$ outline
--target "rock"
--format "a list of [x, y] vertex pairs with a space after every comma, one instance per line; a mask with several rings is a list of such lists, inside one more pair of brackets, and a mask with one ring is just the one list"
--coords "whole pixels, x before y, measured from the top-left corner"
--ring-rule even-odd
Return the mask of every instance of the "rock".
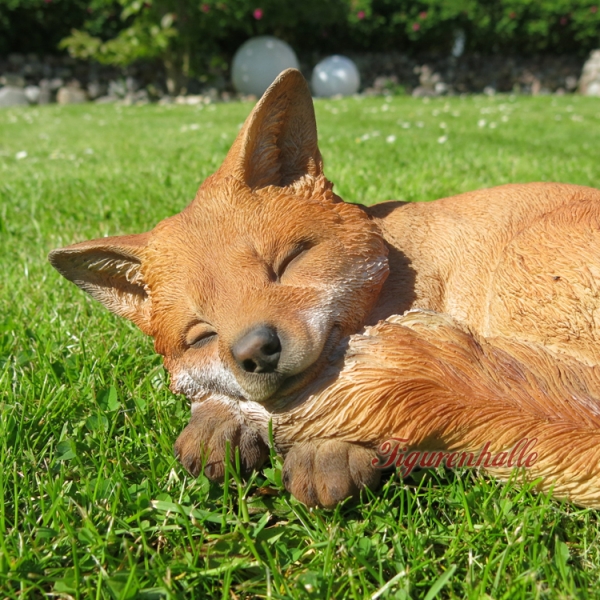
[[0, 79], [0, 83], [6, 86], [17, 88], [22, 88], [25, 86], [25, 82], [24, 78], [16, 74], [12, 73], [5, 73]]
[[418, 97], [424, 97], [441, 95], [447, 91], [447, 85], [443, 82], [439, 73], [433, 71], [429, 65], [425, 64], [420, 67], [416, 67], [414, 71], [419, 75], [419, 86], [413, 90], [413, 96]]
[[177, 96], [175, 99], [175, 104], [194, 105], [204, 104], [204, 95], [188, 95], [186, 96]]
[[600, 50], [594, 50], [584, 65], [579, 82], [578, 89], [579, 93], [588, 96], [600, 96]]
[[116, 96], [110, 95], [105, 95], [100, 97], [96, 98], [94, 102], [97, 104], [107, 104], [116, 102], [120, 99]]
[[39, 86], [27, 86], [24, 90], [25, 95], [27, 99], [30, 104], [37, 104], [39, 101], [41, 91]]
[[106, 94], [107, 89], [106, 85], [103, 84], [96, 80], [89, 81], [87, 88], [87, 94], [90, 99], [94, 100]]
[[596, 97], [600, 97], [600, 82], [594, 81], [587, 86], [585, 95], [590, 96]]
[[148, 93], [144, 88], [136, 92], [130, 92], [122, 99], [122, 103], [127, 106], [149, 104], [149, 98]]
[[51, 103], [53, 99], [53, 95], [50, 80], [46, 79], [42, 79], [39, 83], [40, 93], [38, 99], [38, 104], [43, 105]]
[[446, 94], [449, 92], [449, 88], [446, 83], [442, 82], [444, 81], [440, 81], [435, 84], [434, 89], [436, 95], [441, 95]]
[[207, 97], [211, 100], [208, 102], [204, 101], [205, 103], [209, 103], [218, 102], [219, 100], [219, 92], [217, 88], [215, 87], [210, 87], [209, 89], [205, 90], [204, 94], [205, 98]]
[[572, 75], [570, 75], [565, 77], [564, 81], [566, 90], [573, 91], [577, 88], [578, 82], [576, 77]]
[[370, 95], [385, 95], [390, 94], [397, 90], [399, 86], [399, 81], [397, 75], [393, 75], [389, 76], [379, 76], [375, 78], [372, 88], [370, 88]]
[[412, 96], [418, 98], [431, 97], [436, 95], [434, 90], [430, 88], [428, 88], [421, 86], [417, 86], [412, 92]]
[[131, 94], [135, 93], [140, 87], [140, 85], [138, 81], [134, 78], [130, 76], [126, 78], [125, 83], [125, 87], [128, 93]]
[[27, 105], [28, 103], [27, 98], [22, 88], [10, 86], [6, 86], [0, 89], [0, 107], [6, 107], [22, 105]]
[[49, 85], [51, 90], [56, 92], [59, 88], [63, 87], [64, 83], [63, 79], [58, 77], [50, 80]]
[[84, 91], [77, 87], [73, 86], [68, 86], [59, 88], [57, 95], [57, 102], [62, 105], [73, 104], [78, 104], [87, 102], [87, 97]]
[[125, 84], [121, 81], [111, 80], [108, 85], [108, 96], [116, 96], [120, 98], [124, 98], [127, 92]]

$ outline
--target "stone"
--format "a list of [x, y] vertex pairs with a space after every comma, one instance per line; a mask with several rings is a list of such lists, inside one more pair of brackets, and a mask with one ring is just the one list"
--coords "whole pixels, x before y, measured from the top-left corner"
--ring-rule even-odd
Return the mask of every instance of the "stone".
[[88, 83], [87, 89], [88, 97], [93, 100], [94, 100], [102, 96], [106, 93], [106, 85], [101, 84], [98, 80], [93, 80]]
[[62, 87], [63, 87], [64, 83], [63, 79], [58, 77], [50, 80], [49, 84], [52, 91], [56, 91]]
[[120, 99], [116, 96], [110, 95], [105, 95], [97, 98], [93, 101], [97, 104], [107, 104], [116, 102]]
[[128, 94], [132, 94], [136, 92], [140, 87], [140, 85], [138, 81], [134, 78], [130, 76], [126, 78], [125, 83], [125, 87]]
[[120, 98], [124, 98], [127, 92], [125, 84], [121, 81], [111, 80], [108, 85], [108, 96], [116, 96]]
[[39, 86], [27, 86], [24, 90], [25, 95], [27, 99], [30, 104], [37, 104], [39, 101], [41, 91]]
[[578, 90], [582, 95], [589, 96], [600, 96], [600, 50], [594, 50], [584, 65], [581, 76], [579, 80]]
[[596, 97], [600, 97], [600, 82], [594, 81], [587, 86], [585, 95], [590, 96]]
[[434, 90], [428, 87], [421, 86], [417, 86], [412, 92], [411, 96], [418, 98], [432, 97], [436, 95]]
[[77, 104], [84, 103], [88, 100], [85, 92], [79, 88], [74, 86], [67, 86], [59, 88], [57, 95], [57, 102], [62, 105], [73, 104]]
[[564, 82], [565, 80], [565, 86], [566, 90], [573, 91], [577, 88], [578, 82], [577, 78], [572, 75], [570, 75], [565, 77]]
[[0, 83], [3, 85], [12, 87], [17, 88], [25, 88], [25, 82], [24, 78], [16, 74], [12, 73], [5, 73], [0, 79]]
[[38, 104], [43, 105], [51, 103], [53, 99], [53, 93], [50, 80], [46, 79], [42, 79], [39, 83], [40, 93], [38, 99]]
[[186, 96], [177, 96], [175, 99], [175, 104], [182, 105], [199, 105], [204, 103], [204, 95], [188, 95]]
[[24, 90], [18, 87], [6, 86], [0, 89], [0, 107], [6, 107], [23, 105], [27, 105], [28, 103]]
[[144, 88], [135, 92], [131, 92], [127, 93], [125, 97], [121, 101], [123, 105], [127, 106], [149, 104], [149, 97], [147, 92]]
[[447, 91], [447, 86], [442, 80], [441, 75], [433, 70], [429, 65], [426, 64], [415, 68], [414, 72], [419, 75], [419, 86], [414, 89], [412, 95], [415, 97], [428, 97], [441, 95]]

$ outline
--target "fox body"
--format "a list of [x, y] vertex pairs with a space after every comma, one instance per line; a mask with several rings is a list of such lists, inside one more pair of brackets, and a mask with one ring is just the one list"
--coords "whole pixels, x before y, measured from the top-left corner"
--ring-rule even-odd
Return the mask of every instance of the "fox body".
[[[509, 185], [422, 204], [391, 202], [369, 207], [342, 202], [324, 175], [311, 96], [301, 73], [290, 69], [279, 76], [250, 114], [220, 169], [202, 184], [193, 202], [181, 213], [164, 220], [148, 233], [87, 241], [51, 252], [49, 261], [64, 275], [116, 313], [131, 320], [152, 337], [171, 376], [172, 389], [192, 400], [192, 419], [175, 446], [181, 461], [194, 474], [205, 464], [209, 477], [222, 477], [226, 440], [239, 449], [245, 468], [258, 467], [266, 457], [268, 423], [272, 419], [276, 446], [286, 457], [284, 468], [286, 487], [308, 504], [332, 505], [366, 485], [376, 485], [379, 473], [370, 463], [380, 442], [407, 429], [404, 400], [390, 390], [404, 389], [417, 402], [421, 388], [424, 408], [411, 422], [411, 433], [417, 442], [471, 446], [486, 437], [483, 425], [471, 434], [457, 424], [468, 412], [468, 388], [487, 390], [472, 407], [475, 415], [484, 398], [506, 408], [506, 431], [513, 411], [522, 411], [518, 390], [528, 388], [517, 381], [512, 405], [499, 402], [506, 389], [486, 383], [512, 369], [537, 373], [538, 381], [553, 377], [560, 361], [575, 361], [575, 377], [599, 363], [600, 275], [600, 191], [579, 186], [552, 184]], [[457, 369], [465, 375], [454, 379], [454, 395], [464, 399], [461, 418], [448, 416], [447, 426], [432, 430], [424, 378], [437, 390]], [[438, 370], [402, 369], [402, 351], [408, 340], [422, 360], [439, 366]], [[595, 377], [582, 376], [586, 410], [595, 405]], [[405, 326], [392, 316], [419, 309], [422, 327]], [[502, 437], [502, 418], [487, 435], [499, 448], [514, 440], [512, 434]], [[472, 348], [493, 346], [493, 368]], [[359, 332], [380, 322], [364, 346]], [[439, 395], [439, 408], [444, 415], [444, 394]], [[367, 371], [372, 383], [360, 382]], [[448, 330], [460, 341], [453, 345]], [[500, 340], [515, 340], [517, 348]], [[543, 419], [530, 427], [543, 427]]]

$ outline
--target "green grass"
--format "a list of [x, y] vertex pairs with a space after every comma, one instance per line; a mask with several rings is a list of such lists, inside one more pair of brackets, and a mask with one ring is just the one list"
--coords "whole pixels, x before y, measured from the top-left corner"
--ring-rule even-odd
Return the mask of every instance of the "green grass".
[[[50, 249], [92, 237], [145, 230], [188, 204], [202, 180], [218, 167], [251, 105], [231, 104], [203, 108], [86, 106], [3, 109], [0, 117], [0, 597], [151, 598], [535, 598], [595, 597], [600, 573], [599, 516], [469, 471], [419, 472], [404, 482], [391, 477], [377, 494], [366, 494], [360, 504], [346, 503], [333, 511], [307, 510], [281, 489], [278, 462], [246, 483], [233, 474], [225, 487], [188, 476], [173, 458], [172, 445], [187, 419], [187, 401], [168, 392], [167, 376], [149, 341], [129, 323], [114, 317], [53, 271], [45, 259]], [[318, 101], [317, 117], [327, 173], [344, 199], [369, 203], [387, 199], [426, 200], [502, 183], [550, 180], [600, 186], [600, 105], [594, 98], [473, 98], [424, 101], [410, 98]]]

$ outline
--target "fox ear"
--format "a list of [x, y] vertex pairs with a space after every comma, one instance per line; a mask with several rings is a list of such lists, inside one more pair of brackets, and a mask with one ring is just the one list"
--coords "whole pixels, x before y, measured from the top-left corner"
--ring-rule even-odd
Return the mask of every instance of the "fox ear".
[[307, 175], [317, 176], [322, 174], [322, 160], [318, 145], [316, 123], [313, 102], [307, 82], [297, 69], [288, 69], [279, 75], [264, 94], [247, 119], [217, 175], [224, 176], [231, 175], [243, 181], [252, 189], [258, 189], [269, 185], [282, 186], [290, 185]]
[[117, 236], [87, 241], [52, 251], [49, 255], [49, 261], [63, 276], [77, 285], [113, 312], [134, 322], [144, 333], [151, 335], [150, 317], [151, 313], [151, 301], [141, 271], [143, 253], [147, 245], [149, 233], [139, 235]]

